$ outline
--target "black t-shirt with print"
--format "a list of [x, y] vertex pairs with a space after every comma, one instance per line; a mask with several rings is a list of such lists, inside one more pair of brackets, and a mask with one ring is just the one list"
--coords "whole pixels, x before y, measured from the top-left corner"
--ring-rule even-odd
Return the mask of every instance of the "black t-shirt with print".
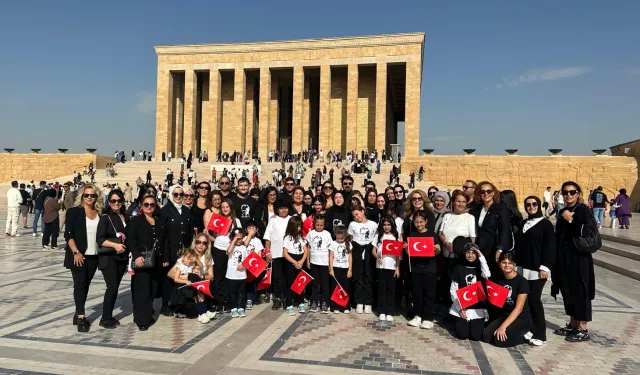
[[605, 194], [601, 191], [596, 191], [592, 193], [591, 198], [591, 199], [593, 203], [593, 208], [605, 208], [608, 201], [607, 198], [606, 194]]
[[[497, 281], [498, 284], [511, 290], [503, 307], [499, 313], [502, 318], [507, 318], [515, 308], [518, 294], [529, 294], [530, 291], [528, 281], [523, 276], [516, 274], [515, 278], [509, 279], [503, 277]], [[520, 317], [530, 319], [530, 312], [528, 304], [528, 297], [525, 301]]]

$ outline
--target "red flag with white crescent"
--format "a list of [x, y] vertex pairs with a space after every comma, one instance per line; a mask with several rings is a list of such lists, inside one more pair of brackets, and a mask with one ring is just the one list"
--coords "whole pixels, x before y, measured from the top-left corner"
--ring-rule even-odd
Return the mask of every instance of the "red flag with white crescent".
[[297, 294], [302, 294], [306, 285], [314, 278], [305, 271], [303, 270], [302, 269], [293, 282], [290, 289]]
[[206, 229], [224, 235], [228, 234], [231, 223], [230, 219], [224, 216], [219, 214], [213, 213], [207, 225]]
[[509, 295], [510, 290], [496, 283], [486, 280], [487, 294], [487, 299], [491, 304], [501, 308], [503, 307], [505, 302]]
[[476, 282], [463, 288], [456, 290], [456, 294], [458, 298], [459, 303], [462, 309], [464, 309], [475, 304], [479, 302], [478, 285], [475, 285], [480, 284]]
[[407, 249], [410, 257], [435, 257], [434, 238], [432, 237], [408, 237], [408, 244]]
[[331, 300], [337, 304], [343, 307], [347, 306], [349, 300], [349, 296], [346, 292], [340, 285], [336, 285], [336, 286], [332, 295]]
[[262, 273], [267, 266], [267, 262], [260, 257], [255, 251], [251, 251], [249, 255], [242, 261], [243, 266], [254, 276], [257, 277]]
[[257, 290], [261, 290], [269, 288], [271, 285], [271, 281], [272, 269], [268, 268], [266, 272], [264, 277], [260, 281], [257, 286]]
[[210, 284], [211, 284], [209, 280], [205, 280], [194, 283], [191, 284], [191, 287], [195, 288], [197, 291], [202, 293], [212, 298], [213, 298], [213, 296], [210, 289]]
[[400, 256], [402, 252], [403, 246], [404, 245], [402, 241], [388, 240], [387, 241], [386, 239], [382, 241], [382, 250], [381, 252], [383, 256], [387, 255], [388, 256]]

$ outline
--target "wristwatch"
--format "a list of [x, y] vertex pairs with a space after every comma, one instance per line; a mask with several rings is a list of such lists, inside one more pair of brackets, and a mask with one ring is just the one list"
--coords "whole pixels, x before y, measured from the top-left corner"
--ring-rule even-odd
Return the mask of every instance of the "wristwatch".
[[75, 250], [71, 252], [74, 254], [72, 255], [76, 255], [80, 253], [80, 251], [79, 250]]

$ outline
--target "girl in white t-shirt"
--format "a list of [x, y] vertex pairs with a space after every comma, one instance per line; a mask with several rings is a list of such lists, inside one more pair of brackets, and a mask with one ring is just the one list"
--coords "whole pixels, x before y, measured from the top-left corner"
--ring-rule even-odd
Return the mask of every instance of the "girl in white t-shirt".
[[223, 198], [220, 207], [220, 214], [232, 221], [227, 234], [221, 234], [208, 230], [207, 232], [213, 242], [213, 249], [212, 249], [214, 265], [214, 295], [218, 311], [222, 311], [228, 301], [226, 281], [225, 276], [227, 272], [227, 250], [235, 235], [241, 227], [241, 221], [235, 217], [235, 211], [232, 200], [228, 198]]
[[[203, 266], [198, 259], [198, 254], [196, 250], [191, 248], [184, 248], [178, 252], [179, 258], [175, 264], [166, 275], [174, 281], [172, 296], [172, 303], [175, 303], [176, 309], [176, 317], [183, 318], [187, 317], [188, 304], [196, 298], [199, 292], [189, 286], [193, 283], [203, 280], [201, 270]], [[207, 309], [203, 299], [197, 299], [195, 306], [198, 313], [198, 321], [204, 324], [209, 322], [211, 318], [207, 313]]]
[[[332, 276], [331, 280], [331, 291], [335, 290], [338, 283], [349, 296], [350, 294], [350, 279], [352, 275], [352, 267], [351, 236], [348, 234], [346, 226], [340, 225], [334, 228], [336, 240], [332, 241], [329, 247], [329, 275]], [[342, 309], [345, 314], [350, 312], [349, 306], [342, 307], [335, 302], [331, 300], [331, 309], [338, 315]]]
[[332, 240], [331, 234], [325, 230], [325, 216], [317, 213], [314, 217], [314, 229], [308, 232], [306, 238], [310, 251], [310, 256], [307, 260], [307, 267], [310, 268], [313, 279], [311, 283], [312, 289], [312, 297], [310, 311], [315, 313], [320, 307], [321, 313], [325, 314], [329, 312], [330, 291], [329, 290], [329, 252], [328, 248]]
[[[245, 223], [247, 234], [243, 242], [249, 251], [253, 251], [262, 257], [264, 248], [260, 239], [256, 237], [257, 231], [257, 224], [252, 220]], [[256, 301], [257, 285], [259, 282], [260, 278], [254, 277], [251, 281], [247, 281], [246, 286], [246, 310], [252, 310], [254, 301]]]
[[272, 310], [278, 310], [282, 308], [282, 301], [285, 287], [285, 282], [284, 271], [286, 266], [286, 262], [283, 256], [283, 243], [287, 226], [290, 219], [288, 212], [288, 205], [284, 200], [278, 199], [274, 204], [274, 208], [276, 215], [269, 219], [263, 238], [265, 242], [265, 249], [264, 253], [267, 260], [272, 263], [272, 277], [271, 281], [273, 296], [273, 303]]
[[356, 304], [356, 313], [360, 314], [364, 313], [371, 314], [372, 312], [371, 306], [373, 302], [373, 270], [370, 261], [372, 245], [377, 233], [377, 223], [366, 218], [364, 208], [359, 204], [352, 207], [352, 213], [354, 220], [349, 224], [348, 231], [352, 238], [353, 252], [353, 256], [354, 300]]
[[305, 306], [303, 302], [304, 290], [301, 294], [297, 294], [290, 289], [305, 263], [309, 253], [308, 244], [302, 236], [302, 219], [298, 216], [292, 216], [289, 220], [285, 233], [283, 245], [283, 254], [285, 261], [285, 290], [284, 290], [286, 306], [286, 312], [290, 315], [295, 315], [293, 304], [297, 304], [299, 313], [305, 313]]
[[244, 236], [242, 232], [238, 232], [231, 241], [227, 249], [228, 261], [227, 259], [226, 281], [228, 292], [229, 302], [231, 310], [231, 318], [246, 317], [244, 306], [246, 281], [246, 270], [242, 262], [247, 256], [249, 251], [243, 242]]
[[[396, 281], [399, 276], [400, 256], [387, 255], [383, 255], [383, 240], [398, 241], [399, 237], [395, 222], [390, 216], [384, 216], [381, 220], [378, 229], [379, 236], [374, 243], [372, 251], [372, 255], [376, 260], [376, 267], [378, 270], [378, 300], [379, 320], [393, 322], [395, 298], [395, 287]], [[402, 246], [399, 246], [399, 250], [402, 251]]]

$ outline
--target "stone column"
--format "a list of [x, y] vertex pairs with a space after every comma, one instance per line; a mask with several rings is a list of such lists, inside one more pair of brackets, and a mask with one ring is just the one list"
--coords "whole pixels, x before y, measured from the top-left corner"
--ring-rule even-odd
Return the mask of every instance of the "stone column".
[[206, 150], [209, 156], [209, 160], [215, 161], [219, 148], [220, 120], [220, 104], [221, 92], [220, 75], [219, 71], [217, 67], [210, 69], [209, 88], [208, 96], [209, 100], [206, 122], [203, 118], [202, 136], [203, 140], [203, 149]]
[[387, 99], [387, 63], [386, 62], [378, 62], [376, 68], [376, 100], [375, 131], [375, 147], [378, 151], [380, 156], [386, 145], [386, 121]]
[[267, 66], [260, 68], [260, 84], [259, 107], [259, 112], [258, 147], [259, 155], [263, 162], [267, 162], [268, 158], [269, 146], [269, 132], [271, 89], [271, 77], [270, 70]]
[[238, 130], [233, 136], [234, 141], [233, 144], [233, 148], [241, 152], [244, 152], [245, 128], [245, 101], [246, 79], [244, 69], [243, 67], [236, 67], [234, 74], [234, 95], [235, 113], [236, 121], [234, 121]]
[[271, 90], [269, 106], [270, 106], [269, 113], [269, 138], [268, 136], [269, 144], [269, 150], [278, 149], [279, 145], [278, 133], [279, 125], [279, 79], [277, 75], [271, 77]]
[[183, 153], [187, 156], [189, 152], [196, 153], [196, 146], [195, 142], [196, 130], [196, 116], [197, 84], [197, 73], [193, 70], [185, 70], [185, 84], [184, 107]]
[[[320, 87], [319, 110], [319, 149], [322, 150], [325, 156], [329, 150], [330, 128], [329, 130], [330, 118], [331, 85], [331, 69], [330, 65], [322, 65], [320, 68]], [[333, 151], [339, 151], [338, 149]]]
[[420, 108], [421, 86], [421, 61], [408, 61], [406, 64], [406, 83], [405, 106], [404, 150], [403, 157], [419, 156], [420, 122]]
[[357, 119], [358, 83], [358, 64], [349, 64], [348, 67], [347, 90], [347, 121], [346, 132], [347, 130], [346, 139], [346, 152], [353, 151], [351, 150], [358, 152], [357, 147], [357, 137], [362, 135], [357, 134]]
[[309, 148], [310, 126], [310, 87], [311, 83], [309, 78], [305, 75], [303, 82], [304, 90], [303, 94], [302, 109], [302, 132], [303, 136], [302, 143], [302, 149], [307, 149]]
[[254, 120], [255, 116], [254, 109], [254, 80], [251, 78], [246, 81], [246, 87], [245, 124], [245, 139], [244, 143], [243, 152], [248, 150], [251, 155], [254, 133]]
[[308, 138], [308, 131], [305, 135], [304, 131], [303, 133], [302, 124], [303, 100], [304, 96], [304, 70], [302, 66], [295, 66], [293, 73], [292, 123], [292, 154], [296, 154], [304, 149], [306, 144], [303, 140]]
[[174, 94], [175, 116], [175, 130], [174, 139], [175, 141], [173, 157], [177, 158], [182, 156], [183, 151], [184, 117], [184, 95], [185, 83], [184, 79], [177, 79], [176, 82], [174, 80]]
[[157, 96], [156, 119], [156, 128], [155, 151], [154, 155], [158, 156], [165, 152], [173, 151], [174, 147], [172, 143], [172, 134], [171, 119], [173, 99], [173, 84], [170, 71], [159, 69], [157, 74]]

